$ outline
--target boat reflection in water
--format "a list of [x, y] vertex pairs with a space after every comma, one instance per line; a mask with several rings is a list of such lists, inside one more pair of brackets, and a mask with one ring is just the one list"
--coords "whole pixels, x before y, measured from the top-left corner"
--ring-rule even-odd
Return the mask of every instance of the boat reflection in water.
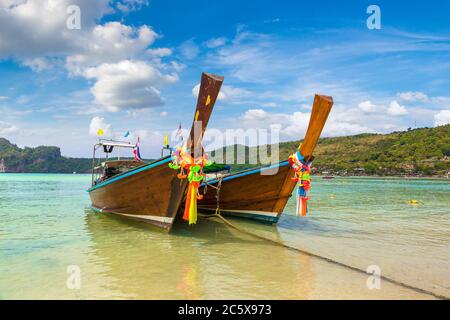
[[[86, 298], [171, 299], [422, 299], [431, 297], [385, 282], [379, 290], [368, 290], [367, 285], [367, 275], [344, 268], [304, 254], [251, 237], [228, 227], [218, 220], [200, 218], [194, 229], [181, 221], [175, 224], [170, 235], [164, 232], [149, 232], [150, 224], [136, 222], [112, 215], [98, 215], [89, 210], [85, 216], [85, 223], [89, 246], [86, 263], [82, 265], [83, 282], [81, 294]], [[230, 218], [233, 223], [248, 230], [298, 248], [309, 248], [307, 241], [314, 239], [319, 247], [327, 244], [326, 235], [330, 230], [319, 230], [324, 237], [316, 237], [320, 226], [312, 220], [301, 219], [286, 213], [280, 219], [280, 223], [276, 226], [255, 223], [250, 220]], [[288, 206], [295, 205], [293, 200]]]
[[[101, 272], [104, 280], [101, 289], [110, 294], [110, 298], [163, 299], [216, 299], [249, 298], [307, 299], [315, 276], [310, 258], [263, 241], [257, 240], [228, 229], [224, 224], [217, 221], [200, 219], [194, 229], [181, 222], [174, 225], [170, 236], [163, 232], [148, 232], [149, 225], [109, 215], [99, 215], [88, 211], [85, 220], [87, 229], [92, 245], [92, 250], [89, 259]], [[275, 228], [262, 225], [257, 227], [263, 234], [269, 234], [273, 237], [279, 237]]]

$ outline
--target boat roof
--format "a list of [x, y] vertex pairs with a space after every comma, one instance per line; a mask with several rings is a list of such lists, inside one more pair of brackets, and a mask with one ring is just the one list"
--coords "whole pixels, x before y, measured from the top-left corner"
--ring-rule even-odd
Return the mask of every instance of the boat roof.
[[132, 159], [121, 159], [119, 160], [110, 160], [103, 162], [102, 161], [102, 166], [115, 167], [121, 166], [136, 165], [141, 165], [147, 162], [143, 161], [139, 161]]
[[132, 144], [132, 143], [125, 141], [112, 140], [108, 140], [100, 139], [98, 145], [102, 146], [103, 145], [108, 146], [121, 147], [128, 148], [132, 148], [136, 147], [136, 144]]

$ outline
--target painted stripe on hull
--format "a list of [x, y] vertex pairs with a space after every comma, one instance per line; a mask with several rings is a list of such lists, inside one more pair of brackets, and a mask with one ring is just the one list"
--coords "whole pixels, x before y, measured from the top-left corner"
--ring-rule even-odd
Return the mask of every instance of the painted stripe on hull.
[[[221, 213], [225, 215], [229, 215], [237, 217], [246, 218], [261, 221], [268, 223], [274, 223], [278, 222], [279, 218], [278, 214], [275, 212], [258, 211], [244, 210], [221, 210]], [[214, 213], [216, 209], [202, 208], [201, 207], [200, 211], [207, 213]]]
[[174, 220], [174, 218], [170, 217], [165, 217], [150, 215], [143, 215], [129, 214], [111, 211], [98, 208], [91, 206], [92, 210], [96, 212], [105, 213], [109, 213], [129, 218], [145, 222], [152, 223], [156, 222], [156, 223], [164, 225], [171, 225]]
[[[276, 168], [285, 166], [289, 165], [289, 161], [284, 161], [277, 164], [266, 167], [262, 167], [255, 169], [246, 171], [239, 173], [229, 175], [224, 177], [222, 181], [225, 181], [238, 178], [244, 176], [252, 174], [258, 173]], [[206, 182], [209, 184], [214, 184], [218, 182], [217, 178], [212, 180]], [[201, 186], [205, 186], [205, 182], [204, 184], [203, 182]]]

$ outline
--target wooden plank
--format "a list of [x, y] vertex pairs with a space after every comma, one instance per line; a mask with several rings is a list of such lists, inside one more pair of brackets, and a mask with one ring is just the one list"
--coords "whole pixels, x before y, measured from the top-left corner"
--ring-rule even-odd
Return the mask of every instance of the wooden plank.
[[[176, 171], [169, 168], [167, 164], [169, 160], [166, 156], [166, 161], [162, 158], [159, 165], [143, 170], [145, 166], [139, 167], [122, 175], [122, 178], [98, 188], [89, 191], [93, 206], [106, 212], [121, 214], [128, 218], [136, 219], [151, 223], [169, 231], [175, 218], [185, 193], [188, 181], [178, 179]], [[190, 137], [193, 137], [188, 142], [191, 147], [201, 146], [201, 139], [206, 128], [223, 81], [223, 77], [202, 73], [200, 89]], [[169, 218], [164, 220], [172, 222], [162, 223], [160, 218]], [[198, 134], [193, 130], [196, 125], [198, 126]]]
[[[326, 122], [329, 114], [333, 105], [333, 101], [332, 97], [323, 95], [315, 95], [314, 103], [312, 109], [309, 125], [303, 141], [299, 147], [300, 148], [300, 152], [307, 162], [313, 159], [313, 153]], [[289, 198], [287, 196], [291, 196], [296, 184], [291, 178], [294, 174], [293, 168], [291, 169], [286, 176], [284, 182], [281, 186], [279, 194], [280, 199], [275, 204], [271, 211], [281, 214]]]
[[323, 95], [315, 95], [314, 103], [312, 109], [310, 120], [306, 134], [302, 144], [300, 146], [300, 152], [307, 162], [311, 159], [314, 150], [317, 144], [329, 114], [333, 105], [333, 101], [332, 97]]
[[[193, 156], [199, 156], [203, 150], [201, 146], [201, 142], [212, 112], [214, 106], [224, 79], [222, 76], [215, 75], [206, 73], [202, 73], [200, 86], [196, 109], [189, 138], [187, 144]], [[172, 183], [172, 190], [170, 193], [170, 201], [169, 199], [171, 216], [175, 217], [180, 208], [183, 199], [186, 193], [188, 183], [186, 179], [175, 179]]]
[[[278, 172], [273, 175], [261, 175], [259, 171], [229, 180], [223, 181], [220, 194], [220, 205], [222, 210], [244, 210], [274, 212], [278, 213], [278, 217], [282, 212], [295, 187], [295, 182], [290, 179], [295, 174], [289, 166], [283, 166], [278, 168]], [[316, 146], [333, 104], [332, 97], [316, 94], [307, 131], [303, 142], [299, 147], [303, 156], [308, 160], [313, 159], [313, 152]], [[216, 207], [215, 189], [208, 189], [204, 199], [199, 202], [199, 208], [207, 208], [211, 209]]]
[[206, 73], [202, 73], [200, 86], [196, 110], [193, 121], [188, 143], [190, 150], [197, 153], [196, 156], [199, 156], [202, 151], [201, 142], [217, 98], [224, 79], [222, 76], [215, 75]]
[[[220, 207], [224, 210], [232, 210], [271, 211], [274, 205], [279, 199], [279, 188], [274, 188], [274, 186], [280, 186], [284, 181], [286, 175], [290, 168], [289, 166], [283, 166], [279, 168], [278, 174], [272, 175], [261, 175], [259, 171], [250, 174], [225, 181], [223, 181], [220, 193]], [[203, 200], [199, 201], [199, 208], [216, 208], [216, 189], [208, 187], [207, 192]], [[203, 195], [204, 187], [201, 187], [199, 192]], [[217, 182], [212, 185], [217, 186]]]

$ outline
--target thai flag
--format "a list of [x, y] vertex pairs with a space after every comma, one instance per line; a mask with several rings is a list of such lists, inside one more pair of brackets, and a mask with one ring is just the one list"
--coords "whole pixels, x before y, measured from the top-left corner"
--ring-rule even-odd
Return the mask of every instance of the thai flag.
[[134, 159], [138, 161], [143, 161], [142, 157], [141, 159], [140, 151], [139, 147], [140, 141], [139, 137], [138, 137], [136, 145], [133, 149], [133, 151]]

